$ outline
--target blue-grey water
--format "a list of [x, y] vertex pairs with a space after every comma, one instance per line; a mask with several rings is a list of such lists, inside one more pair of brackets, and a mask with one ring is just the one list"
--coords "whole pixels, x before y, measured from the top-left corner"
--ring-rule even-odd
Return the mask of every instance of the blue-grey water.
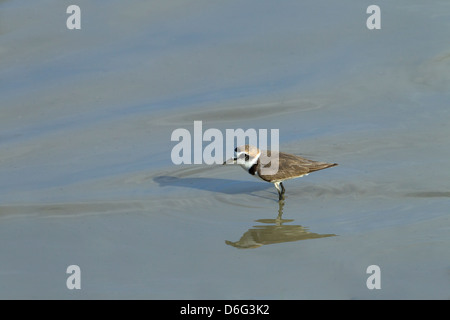
[[[51, 299], [318, 299], [450, 299], [450, 281], [450, 3], [446, 1], [378, 1], [381, 11], [381, 30], [371, 30], [366, 27], [368, 1], [206, 1], [76, 1], [81, 10], [81, 30], [66, 29], [68, 0], [7, 1], [0, 1], [0, 298]], [[235, 166], [173, 165], [171, 133], [179, 127], [193, 132], [194, 120], [202, 121], [203, 129], [279, 129], [281, 150], [321, 161], [336, 162], [340, 165], [285, 184], [287, 198], [280, 209], [275, 188], [251, 177]], [[66, 268], [72, 264], [81, 267], [81, 289], [68, 290]], [[368, 266], [379, 265], [381, 289], [367, 288]]]

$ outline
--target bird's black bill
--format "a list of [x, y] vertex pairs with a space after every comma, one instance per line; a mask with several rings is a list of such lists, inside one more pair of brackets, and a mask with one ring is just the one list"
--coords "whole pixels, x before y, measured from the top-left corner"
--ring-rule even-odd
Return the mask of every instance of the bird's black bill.
[[223, 165], [225, 165], [230, 161], [234, 161], [231, 163], [233, 163], [238, 160], [237, 159], [235, 156], [234, 158], [230, 158], [230, 159], [223, 162]]

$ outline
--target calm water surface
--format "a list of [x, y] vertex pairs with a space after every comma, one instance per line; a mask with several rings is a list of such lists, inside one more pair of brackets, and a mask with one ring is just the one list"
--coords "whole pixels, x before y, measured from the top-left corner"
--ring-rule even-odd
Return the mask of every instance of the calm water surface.
[[[215, 4], [201, 0], [190, 2], [133, 1], [96, 4], [78, 0], [82, 13], [82, 30], [66, 29], [66, 3], [43, 1], [0, 1], [0, 274], [0, 298], [63, 299], [93, 298], [198, 299], [450, 299], [450, 172], [449, 113], [450, 90], [450, 5], [444, 1], [398, 1], [381, 5], [381, 30], [366, 29], [368, 2], [299, 1], [256, 1]], [[323, 161], [338, 162], [339, 166], [285, 183], [287, 195], [285, 203], [278, 203], [275, 188], [251, 177], [237, 166], [175, 165], [171, 162], [171, 132], [180, 127], [192, 132], [194, 120], [203, 120], [203, 129], [280, 129], [280, 150]], [[81, 290], [68, 290], [66, 268], [75, 264], [81, 268]], [[366, 285], [369, 265], [381, 267], [381, 290], [369, 290]]]

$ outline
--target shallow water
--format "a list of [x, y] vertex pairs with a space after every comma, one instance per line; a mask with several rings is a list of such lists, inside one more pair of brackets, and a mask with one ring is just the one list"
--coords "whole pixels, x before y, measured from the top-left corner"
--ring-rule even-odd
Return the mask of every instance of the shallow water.
[[[205, 1], [182, 2], [134, 1], [93, 4], [89, 1], [78, 1], [82, 11], [82, 29], [69, 31], [65, 26], [67, 2], [42, 1], [0, 1], [0, 257], [0, 298], [42, 298], [247, 299], [450, 299], [450, 172], [449, 112], [450, 90], [450, 5], [445, 1], [403, 1], [381, 4], [382, 30], [366, 29], [368, 2], [299, 1], [256, 1], [215, 4]], [[252, 178], [237, 166], [173, 165], [170, 156], [172, 148], [171, 133], [179, 127], [193, 131], [193, 121], [203, 120], [203, 129], [280, 129], [280, 150], [322, 161], [336, 162], [340, 165], [285, 183], [287, 199], [280, 206], [274, 186]], [[75, 264], [81, 268], [81, 290], [67, 290], [66, 267]], [[381, 271], [381, 289], [368, 290], [366, 268], [377, 264]]]

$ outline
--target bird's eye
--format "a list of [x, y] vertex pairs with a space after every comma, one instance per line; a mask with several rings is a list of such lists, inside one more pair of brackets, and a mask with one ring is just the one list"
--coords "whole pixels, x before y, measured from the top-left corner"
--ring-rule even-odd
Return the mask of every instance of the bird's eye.
[[237, 147], [233, 150], [236, 152], [237, 152]]
[[249, 161], [249, 157], [250, 159], [249, 155], [245, 154], [245, 161]]

